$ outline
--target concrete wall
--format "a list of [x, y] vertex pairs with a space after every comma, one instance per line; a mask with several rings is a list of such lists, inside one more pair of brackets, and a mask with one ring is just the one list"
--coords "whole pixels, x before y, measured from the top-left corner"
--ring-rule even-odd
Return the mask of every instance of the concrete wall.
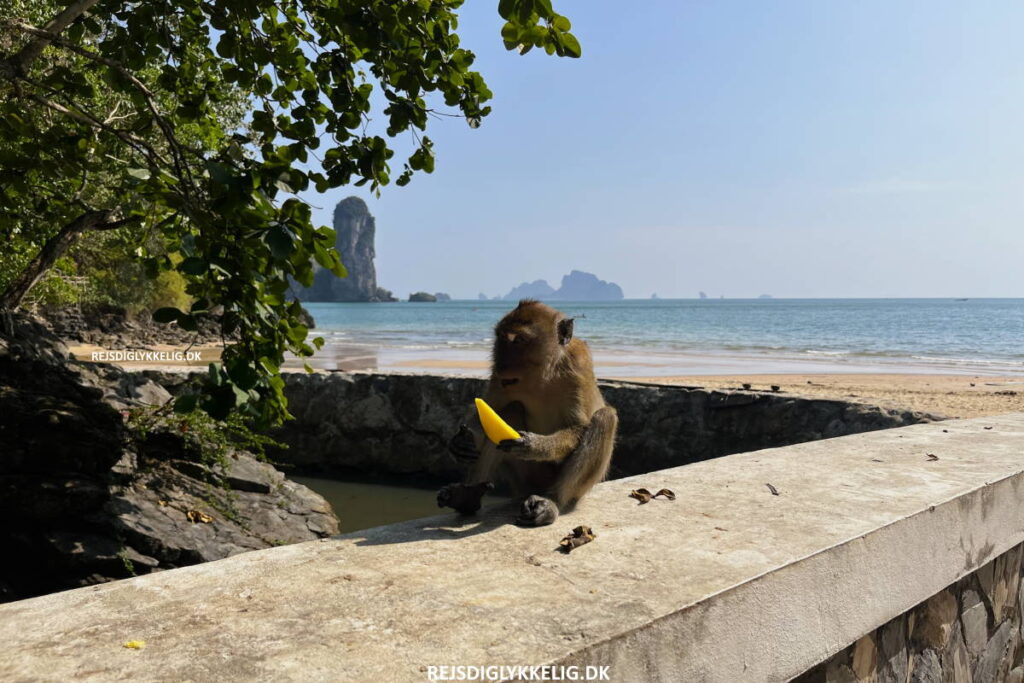
[[[286, 378], [286, 392], [294, 419], [274, 435], [291, 447], [274, 458], [310, 470], [330, 471], [344, 468], [402, 474], [422, 473], [439, 477], [457, 478], [460, 468], [447, 451], [447, 443], [477, 396], [483, 395], [485, 380], [460, 377], [401, 374], [291, 373]], [[606, 400], [619, 411], [620, 427], [611, 476], [618, 477], [695, 462], [730, 454], [930, 421], [931, 415], [843, 401], [806, 398], [779, 393], [725, 392], [686, 387], [607, 381], [600, 384]]]
[[945, 681], [984, 683], [1003, 681], [1019, 683], [1024, 680], [1024, 646], [1022, 642], [1022, 615], [1024, 611], [1024, 593], [1020, 592], [1022, 546], [1018, 545], [922, 603], [861, 638], [831, 658], [796, 679], [798, 683], [837, 683], [851, 681], [905, 682], [918, 683]]
[[[613, 681], [785, 681], [824, 665], [840, 681], [860, 672], [868, 680], [905, 680], [912, 664], [920, 680], [989, 680], [1015, 666], [1018, 620], [1014, 603], [1019, 547], [1024, 541], [1024, 414], [904, 427], [718, 458], [601, 484], [553, 527], [522, 529], [508, 523], [516, 511], [503, 505], [467, 519], [447, 514], [307, 543], [251, 552], [206, 564], [0, 605], [0, 680], [426, 681], [430, 667], [503, 665], [608, 666]], [[558, 552], [558, 538], [577, 525], [591, 526], [597, 539], [568, 554]], [[678, 497], [640, 505], [627, 494], [636, 487], [673, 489]], [[942, 678], [923, 675], [936, 657]], [[130, 640], [145, 640], [145, 650], [126, 649]]]

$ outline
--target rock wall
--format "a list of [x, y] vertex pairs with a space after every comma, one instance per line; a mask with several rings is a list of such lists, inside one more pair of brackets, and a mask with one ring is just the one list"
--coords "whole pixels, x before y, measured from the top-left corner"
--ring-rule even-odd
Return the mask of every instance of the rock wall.
[[321, 269], [316, 273], [313, 285], [301, 293], [299, 298], [308, 301], [352, 302], [391, 301], [390, 292], [377, 286], [374, 261], [375, 257], [375, 221], [363, 200], [353, 196], [340, 201], [334, 210], [333, 227], [336, 232], [336, 248], [348, 273], [346, 278], [338, 278], [328, 271]]
[[1021, 560], [1024, 546], [1018, 545], [929, 599], [925, 602], [863, 637], [825, 662], [795, 679], [799, 683], [833, 683], [853, 681], [905, 682], [918, 683], [948, 681], [961, 683], [1024, 682], [1024, 631], [1024, 595], [1021, 591]]
[[[447, 443], [485, 385], [485, 380], [461, 377], [395, 374], [287, 374], [286, 393], [294, 419], [273, 435], [291, 447], [273, 457], [307, 470], [327, 472], [351, 468], [367, 472], [428, 475], [440, 478], [458, 477], [461, 468], [447, 451]], [[696, 388], [607, 381], [600, 383], [605, 399], [619, 411], [619, 433], [612, 469], [613, 478], [671, 467], [729, 454], [929, 421], [935, 416], [840, 401], [803, 398], [779, 393], [723, 392]]]

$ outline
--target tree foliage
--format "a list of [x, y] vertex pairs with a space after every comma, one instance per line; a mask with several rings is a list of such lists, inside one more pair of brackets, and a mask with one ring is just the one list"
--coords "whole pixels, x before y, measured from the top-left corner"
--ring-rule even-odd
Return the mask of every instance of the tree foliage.
[[[55, 262], [42, 258], [87, 232], [116, 230], [136, 244], [134, 253], [151, 279], [171, 270], [185, 278], [191, 307], [157, 309], [153, 318], [195, 330], [198, 318], [217, 308], [224, 332], [238, 334], [200, 392], [177, 399], [180, 412], [200, 408], [220, 419], [236, 408], [265, 424], [288, 417], [279, 370], [286, 352], [306, 358], [323, 343], [309, 338], [298, 303], [286, 300], [289, 278], [309, 286], [317, 265], [344, 276], [332, 229], [312, 224], [310, 207], [295, 195], [312, 188], [320, 192], [351, 184], [377, 189], [393, 180], [404, 186], [417, 171], [433, 172], [434, 150], [425, 128], [441, 104], [476, 128], [488, 113], [491, 93], [457, 36], [459, 0], [74, 0], [66, 5], [16, 0], [0, 12], [0, 234], [34, 255], [37, 270]], [[507, 48], [525, 52], [536, 46], [559, 56], [579, 57], [580, 48], [567, 19], [554, 11], [549, 0], [500, 0], [497, 11], [506, 20], [500, 34]], [[391, 139], [404, 133], [414, 138], [413, 150], [396, 169]], [[372, 115], [387, 122], [382, 136], [369, 131]]]

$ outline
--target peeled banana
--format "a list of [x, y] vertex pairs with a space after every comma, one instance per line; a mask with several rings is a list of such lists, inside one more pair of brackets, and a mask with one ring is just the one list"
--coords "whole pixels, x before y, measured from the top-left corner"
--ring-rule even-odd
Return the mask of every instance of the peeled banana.
[[478, 397], [475, 401], [480, 421], [485, 433], [490, 440], [496, 444], [503, 440], [516, 439], [520, 438], [520, 434], [506, 423], [486, 402]]

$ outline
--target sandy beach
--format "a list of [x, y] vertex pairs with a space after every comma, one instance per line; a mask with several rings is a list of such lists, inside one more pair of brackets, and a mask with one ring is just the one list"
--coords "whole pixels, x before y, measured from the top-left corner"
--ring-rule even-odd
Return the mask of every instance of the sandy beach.
[[[915, 372], [817, 372], [814, 364], [803, 364], [804, 372], [705, 374], [701, 373], [667, 374], [663, 363], [638, 363], [636, 359], [604, 359], [598, 364], [598, 375], [604, 378], [720, 389], [742, 389], [745, 383], [755, 390], [769, 391], [775, 385], [783, 392], [814, 397], [831, 398], [902, 407], [954, 417], [966, 418], [1024, 411], [1024, 375], [947, 374]], [[489, 365], [487, 359], [451, 355], [441, 358], [397, 356], [364, 348], [334, 348], [325, 349], [311, 360], [312, 367], [323, 370], [372, 371], [443, 373], [484, 376]], [[221, 356], [219, 347], [196, 347], [190, 350], [199, 352], [200, 360], [185, 361], [117, 360], [117, 364], [129, 369], [180, 369], [186, 367], [201, 369]], [[94, 346], [76, 345], [68, 348], [78, 360], [91, 361], [94, 353], [104, 350]], [[155, 346], [148, 350], [169, 353], [185, 350], [177, 347]], [[294, 370], [301, 369], [302, 361], [290, 360], [285, 367]], [[644, 364], [657, 368], [658, 374], [643, 375]]]
[[715, 376], [688, 376], [640, 378], [632, 377], [625, 379], [722, 389], [737, 389], [748, 383], [753, 390], [769, 390], [774, 385], [784, 392], [814, 397], [843, 399], [875, 404], [905, 407], [915, 410], [942, 414], [948, 417], [970, 418], [1013, 412], [1024, 412], [1024, 376], [1003, 376], [932, 374], [851, 374], [762, 374]]
[[[767, 374], [762, 372], [742, 372], [764, 364], [753, 359], [713, 357], [703, 363], [688, 359], [676, 367], [729, 367], [726, 373], [693, 372], [676, 374], [667, 373], [673, 364], [660, 362], [637, 363], [634, 359], [621, 361], [599, 356], [596, 370], [600, 378], [692, 386], [716, 389], [742, 389], [746, 383], [754, 390], [770, 391], [773, 385], [787, 393], [895, 406], [953, 417], [966, 418], [1013, 412], [1024, 412], [1024, 375], [994, 375], [929, 372], [916, 368], [901, 372], [837, 372], [835, 366], [812, 362], [792, 363], [790, 371]], [[395, 364], [395, 368], [423, 372], [454, 372], [460, 374], [486, 374], [489, 364], [485, 359], [410, 359]], [[644, 374], [644, 365], [657, 369], [657, 374]]]

